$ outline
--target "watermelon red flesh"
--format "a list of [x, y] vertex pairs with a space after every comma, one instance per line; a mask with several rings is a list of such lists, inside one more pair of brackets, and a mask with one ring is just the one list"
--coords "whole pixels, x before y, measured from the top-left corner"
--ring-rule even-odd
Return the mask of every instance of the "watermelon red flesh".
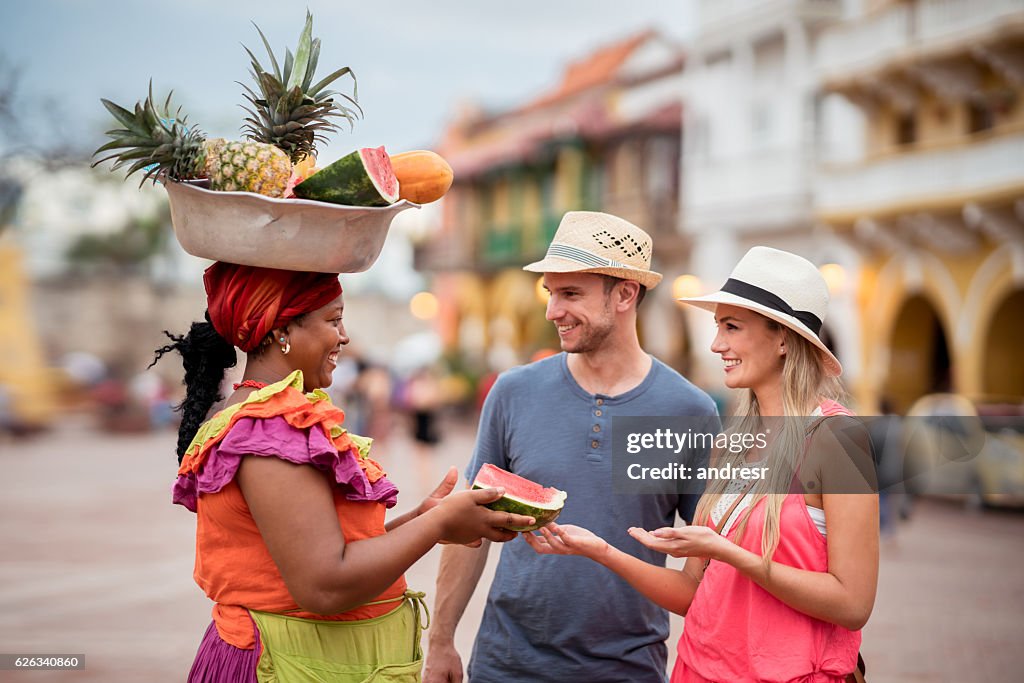
[[514, 526], [505, 527], [514, 531], [532, 531], [553, 521], [558, 517], [563, 507], [566, 496], [565, 492], [556, 489], [543, 486], [490, 464], [484, 464], [473, 483], [473, 488], [502, 488], [506, 491], [504, 497], [486, 506], [492, 509], [534, 517], [536, 524], [522, 527]]
[[359, 152], [370, 179], [380, 194], [389, 204], [397, 201], [399, 197], [399, 183], [394, 173], [390, 158], [383, 146], [376, 148], [362, 148]]
[[365, 148], [349, 154], [302, 181], [293, 189], [296, 197], [351, 206], [386, 206], [398, 200], [399, 192], [398, 184], [384, 147], [374, 148]]

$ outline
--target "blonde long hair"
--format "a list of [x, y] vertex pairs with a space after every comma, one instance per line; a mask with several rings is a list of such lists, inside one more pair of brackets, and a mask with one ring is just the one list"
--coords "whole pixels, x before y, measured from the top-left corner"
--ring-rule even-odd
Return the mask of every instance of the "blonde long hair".
[[[753, 496], [737, 527], [736, 539], [742, 539], [752, 510], [763, 498], [767, 498], [764, 527], [762, 531], [761, 551], [766, 567], [770, 566], [771, 558], [779, 544], [781, 509], [805, 450], [805, 421], [796, 419], [785, 419], [772, 422], [781, 423], [781, 430], [766, 449], [767, 474], [764, 478], [756, 481], [750, 491]], [[838, 379], [827, 374], [819, 352], [810, 342], [792, 330], [764, 316], [770, 331], [783, 330], [786, 352], [781, 373], [783, 413], [786, 418], [808, 416], [823, 399], [844, 400], [845, 393]], [[765, 431], [764, 417], [753, 390], [746, 389], [740, 398], [735, 417], [725, 427], [726, 434], [756, 434]], [[707, 523], [712, 510], [730, 484], [730, 479], [714, 479], [708, 482], [706, 491], [697, 504], [694, 523]], [[735, 453], [719, 449], [711, 454], [711, 466], [720, 467], [727, 464], [736, 467], [749, 466], [745, 461], [746, 452]]]

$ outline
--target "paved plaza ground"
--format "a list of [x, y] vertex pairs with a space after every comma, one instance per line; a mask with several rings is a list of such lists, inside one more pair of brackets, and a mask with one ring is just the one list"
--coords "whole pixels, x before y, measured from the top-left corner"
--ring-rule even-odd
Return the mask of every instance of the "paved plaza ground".
[[[133, 436], [109, 436], [95, 432], [84, 419], [25, 442], [0, 441], [0, 653], [85, 653], [85, 670], [58, 672], [0, 671], [0, 681], [183, 682], [210, 615], [210, 604], [192, 581], [194, 516], [169, 502], [169, 488], [175, 472], [174, 435], [169, 431]], [[1019, 681], [1024, 660], [1024, 513], [967, 510], [960, 504], [924, 500], [893, 541], [884, 543], [878, 597], [873, 615], [864, 632], [863, 650], [872, 683], [968, 681], [974, 683]], [[412, 506], [431, 489], [449, 464], [464, 465], [472, 445], [472, 428], [450, 427], [441, 448], [430, 454], [416, 453], [404, 434], [380, 443], [377, 454], [404, 493], [397, 513]], [[479, 589], [458, 632], [458, 644], [467, 660], [486, 591]], [[439, 555], [436, 548], [408, 573], [410, 585], [432, 593]], [[670, 653], [682, 627], [682, 619], [674, 616]], [[498, 554], [494, 552], [483, 581], [489, 583]]]

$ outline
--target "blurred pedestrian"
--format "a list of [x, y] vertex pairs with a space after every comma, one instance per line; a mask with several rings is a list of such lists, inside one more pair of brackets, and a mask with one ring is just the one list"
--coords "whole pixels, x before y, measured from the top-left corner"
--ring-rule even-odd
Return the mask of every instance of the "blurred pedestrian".
[[[421, 668], [420, 629], [423, 594], [408, 591], [403, 572], [437, 542], [472, 543], [482, 538], [504, 542], [514, 535], [497, 527], [528, 523], [530, 518], [491, 511], [481, 505], [501, 496], [498, 490], [451, 492], [458, 478], [453, 467], [436, 490], [415, 509], [385, 524], [385, 510], [395, 505], [398, 491], [369, 453], [369, 441], [344, 429], [342, 415], [322, 389], [330, 385], [340, 352], [349, 341], [342, 319], [344, 305], [337, 275], [254, 268], [217, 262], [206, 270], [207, 318], [157, 351], [157, 359], [172, 350], [182, 354], [187, 392], [183, 405], [177, 452], [180, 465], [172, 499], [197, 514], [195, 580], [214, 602], [213, 619], [200, 645], [188, 680], [197, 682], [314, 681], [415, 680]], [[236, 364], [236, 346], [247, 355], [242, 379], [221, 410], [207, 420], [227, 368]]]
[[0, 381], [0, 438], [9, 433], [13, 432], [14, 426], [13, 408], [12, 404], [11, 393], [6, 383]]
[[171, 425], [174, 421], [174, 416], [170, 394], [162, 376], [152, 372], [138, 372], [132, 378], [128, 387], [132, 402], [140, 406], [147, 414], [150, 428], [160, 429]]
[[411, 414], [413, 439], [420, 454], [429, 454], [440, 440], [439, 425], [439, 415], [443, 401], [440, 384], [431, 367], [417, 369], [409, 379], [405, 389], [408, 408]]
[[333, 380], [328, 392], [333, 403], [344, 408], [346, 426], [350, 431], [360, 434], [366, 435], [366, 412], [365, 399], [359, 386], [359, 378], [366, 365], [360, 357], [347, 353], [338, 360], [338, 364], [333, 374]]
[[[717, 419], [710, 397], [640, 347], [637, 332], [637, 310], [647, 290], [659, 284], [662, 275], [650, 270], [653, 246], [650, 236], [624, 219], [597, 212], [569, 212], [564, 216], [545, 259], [524, 269], [543, 274], [545, 287], [550, 293], [545, 317], [555, 325], [563, 352], [501, 374], [486, 398], [472, 461], [465, 471], [469, 481], [488, 463], [568, 493], [561, 517], [595, 529], [640, 562], [664, 565], [665, 556], [637, 545], [626, 534], [627, 525], [639, 521], [656, 526], [672, 525], [677, 515], [689, 520], [696, 498], [676, 493], [619, 496], [613, 491], [611, 427], [616, 416], [684, 415]], [[562, 558], [538, 558], [524, 542], [503, 547], [469, 665], [469, 679], [475, 683], [506, 681], [585, 681], [590, 682], [663, 681], [666, 664], [669, 614], [620, 581], [610, 581], [601, 568]], [[454, 645], [454, 631], [485, 566], [489, 543], [478, 549], [449, 546], [443, 550], [424, 683], [462, 681], [463, 662]]]
[[872, 444], [878, 465], [879, 483], [879, 509], [880, 531], [883, 537], [890, 541], [894, 541], [900, 519], [909, 516], [910, 502], [904, 483], [904, 458], [902, 418], [894, 412], [891, 401], [884, 396], [879, 402], [879, 415], [871, 420], [868, 424]]
[[361, 372], [357, 381], [357, 389], [365, 399], [365, 414], [366, 436], [382, 442], [386, 441], [392, 430], [393, 424], [392, 396], [394, 384], [389, 370], [384, 366], [370, 362]]
[[772, 441], [744, 452], [716, 451], [713, 465], [743, 467], [762, 462], [768, 471], [762, 479], [712, 479], [696, 510], [696, 526], [629, 529], [631, 536], [650, 549], [687, 559], [682, 570], [653, 566], [622, 552], [591, 531], [577, 526], [552, 524], [526, 539], [539, 554], [584, 555], [616, 572], [649, 599], [686, 618], [671, 683], [788, 681], [792, 682], [841, 683], [858, 668], [861, 630], [873, 609], [878, 575], [878, 499], [873, 494], [850, 495], [845, 452], [836, 454], [831, 445], [844, 436], [856, 440], [855, 454], [871, 454], [866, 431], [835, 417], [852, 415], [839, 403], [841, 366], [819, 337], [829, 298], [828, 287], [815, 265], [796, 255], [765, 247], [754, 247], [743, 258], [719, 293], [680, 300], [713, 311], [719, 329], [710, 349], [723, 358], [726, 387], [744, 390], [744, 401], [735, 423], [726, 427], [730, 436], [765, 433], [765, 416], [788, 416], [786, 420], [772, 422]]

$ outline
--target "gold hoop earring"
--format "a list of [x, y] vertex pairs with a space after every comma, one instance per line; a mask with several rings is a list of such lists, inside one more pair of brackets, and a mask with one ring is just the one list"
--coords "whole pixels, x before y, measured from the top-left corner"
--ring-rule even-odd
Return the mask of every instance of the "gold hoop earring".
[[290, 351], [291, 347], [290, 342], [291, 341], [281, 336], [280, 341], [282, 343], [281, 350], [284, 355], [287, 355]]

